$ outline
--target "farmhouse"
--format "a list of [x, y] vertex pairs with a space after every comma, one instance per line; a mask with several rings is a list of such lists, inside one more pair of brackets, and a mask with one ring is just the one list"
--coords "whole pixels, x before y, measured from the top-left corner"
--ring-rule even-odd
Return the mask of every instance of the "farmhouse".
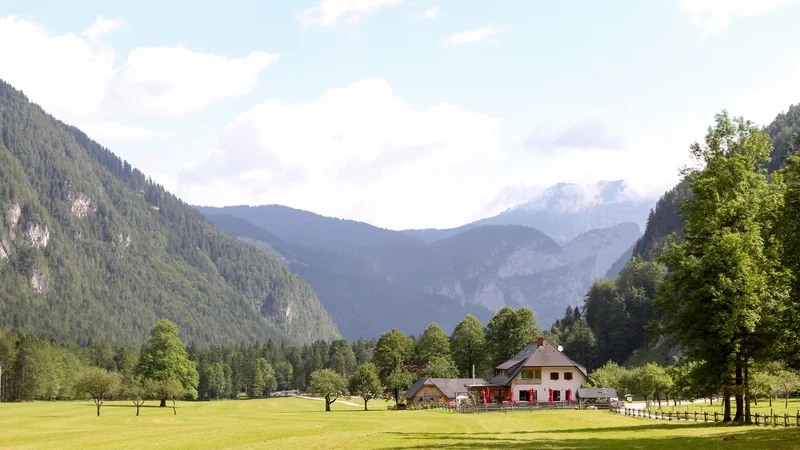
[[470, 378], [466, 379], [436, 378], [420, 378], [404, 394], [410, 404], [439, 402], [448, 403], [455, 400], [459, 395], [468, 396], [468, 389], [466, 386], [475, 383], [487, 383], [482, 378], [474, 379]]
[[513, 358], [495, 367], [495, 376], [487, 383], [475, 383], [467, 386], [476, 399], [487, 399], [491, 402], [570, 402], [575, 401], [577, 390], [589, 379], [586, 368], [576, 363], [564, 354], [550, 342], [540, 337], [530, 343]]

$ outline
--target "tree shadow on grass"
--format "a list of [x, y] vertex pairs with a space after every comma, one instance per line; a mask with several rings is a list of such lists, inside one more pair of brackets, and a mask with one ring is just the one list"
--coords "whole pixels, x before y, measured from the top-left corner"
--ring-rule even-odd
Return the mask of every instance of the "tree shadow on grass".
[[[414, 433], [383, 433], [394, 438], [397, 446], [384, 448], [393, 449], [407, 449], [440, 448], [461, 450], [481, 448], [487, 449], [534, 448], [538, 450], [607, 448], [614, 449], [637, 448], [700, 448], [707, 449], [724, 448], [795, 449], [800, 443], [800, 429], [773, 429], [734, 427], [726, 427], [727, 431], [711, 436], [667, 436], [632, 438], [628, 437], [624, 438], [603, 437], [593, 438], [570, 437], [571, 434], [581, 430], [553, 430], [524, 432], [494, 433], [485, 432], [475, 433], [430, 433], [426, 432]], [[612, 427], [607, 429], [587, 429], [586, 431], [602, 432], [607, 431], [618, 431], [626, 427]], [[552, 434], [564, 433], [563, 439], [551, 439]], [[721, 438], [727, 435], [735, 436], [734, 441], [725, 441]], [[548, 433], [547, 439], [537, 438], [537, 433]], [[647, 430], [643, 427], [631, 427], [626, 431]], [[403, 445], [403, 440], [416, 441], [410, 445]], [[515, 435], [520, 437], [492, 437], [498, 435]], [[527, 440], [525, 434], [531, 435]]]
[[[114, 408], [118, 407], [125, 408], [136, 408], [136, 406], [132, 404], [129, 405], [125, 404], [107, 404], [109, 405], [105, 405], [101, 406], [104, 408], [109, 407]], [[142, 405], [139, 407], [143, 409], [146, 408], [154, 408], [173, 409], [169, 405], [166, 407], [162, 407], [158, 405], [154, 405], [150, 404], [151, 405]]]

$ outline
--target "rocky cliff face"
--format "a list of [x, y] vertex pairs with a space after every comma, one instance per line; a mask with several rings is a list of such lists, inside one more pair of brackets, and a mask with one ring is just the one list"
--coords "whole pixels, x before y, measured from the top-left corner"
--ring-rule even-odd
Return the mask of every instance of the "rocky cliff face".
[[616, 261], [640, 236], [640, 230], [638, 225], [634, 223], [623, 223], [612, 227], [592, 230], [582, 234], [567, 243], [564, 247], [565, 254], [573, 264], [586, 265], [591, 267], [590, 274], [592, 279], [604, 278], [609, 269]]
[[[433, 246], [432, 260], [441, 262], [444, 258], [438, 252], [461, 248], [473, 248], [473, 253], [457, 256], [457, 269], [443, 273], [429, 272], [430, 279], [423, 290], [451, 298], [462, 303], [475, 304], [495, 312], [505, 305], [516, 307], [524, 306], [534, 310], [539, 324], [549, 324], [562, 315], [567, 305], [579, 305], [594, 279], [602, 278], [611, 266], [639, 237], [639, 227], [632, 222], [609, 228], [592, 230], [579, 235], [562, 247], [539, 231], [521, 226], [486, 226], [464, 232]], [[483, 247], [484, 251], [474, 249]]]

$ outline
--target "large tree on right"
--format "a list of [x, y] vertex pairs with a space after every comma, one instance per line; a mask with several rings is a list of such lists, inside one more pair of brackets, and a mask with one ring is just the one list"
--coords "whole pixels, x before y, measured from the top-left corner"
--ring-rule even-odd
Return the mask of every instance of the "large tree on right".
[[768, 357], [778, 349], [784, 329], [777, 323], [787, 307], [788, 278], [779, 261], [780, 240], [775, 238], [775, 229], [782, 199], [783, 184], [779, 180], [769, 183], [765, 166], [772, 148], [767, 136], [750, 122], [740, 118], [731, 118], [724, 112], [717, 115], [715, 125], [709, 128], [704, 144], [694, 143], [690, 151], [699, 166], [683, 170], [683, 177], [692, 194], [681, 205], [681, 214], [686, 223], [683, 239], [672, 238], [664, 247], [659, 259], [670, 271], [660, 286], [655, 305], [661, 317], [657, 325], [660, 334], [670, 336], [685, 348], [690, 358], [704, 363], [710, 382], [721, 386], [724, 400], [724, 420], [731, 421], [730, 396], [736, 398], [736, 413], [733, 420], [750, 422], [748, 391], [749, 371], [753, 361]]

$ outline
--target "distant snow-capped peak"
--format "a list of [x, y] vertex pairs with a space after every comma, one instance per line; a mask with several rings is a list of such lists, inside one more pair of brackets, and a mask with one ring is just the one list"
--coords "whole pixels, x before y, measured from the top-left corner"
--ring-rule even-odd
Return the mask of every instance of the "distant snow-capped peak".
[[558, 183], [535, 195], [526, 202], [509, 209], [546, 210], [560, 213], [581, 211], [595, 205], [619, 203], [629, 200], [636, 200], [636, 195], [630, 189], [625, 180], [617, 180], [613, 181], [600, 181], [586, 184], [564, 183]]

